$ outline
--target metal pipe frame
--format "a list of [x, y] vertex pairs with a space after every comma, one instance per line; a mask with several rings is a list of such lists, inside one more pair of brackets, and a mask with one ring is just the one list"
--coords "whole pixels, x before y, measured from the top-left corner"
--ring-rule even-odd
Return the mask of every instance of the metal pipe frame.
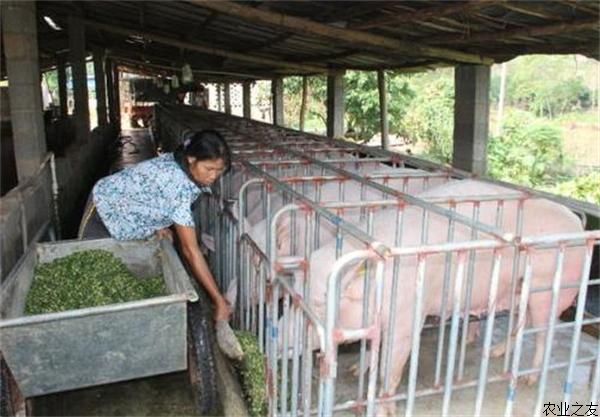
[[[558, 248], [557, 263], [558, 267], [552, 283], [552, 311], [556, 313], [558, 294], [563, 287], [560, 283], [566, 247], [586, 244], [586, 258], [579, 285], [580, 289], [590, 284], [585, 270], [589, 268], [592, 247], [600, 241], [600, 231], [561, 234], [531, 238], [523, 235], [517, 243], [512, 237], [498, 232], [501, 215], [497, 214], [495, 228], [458, 215], [451, 210], [440, 209], [431, 203], [416, 199], [393, 190], [391, 194], [405, 203], [411, 203], [424, 209], [424, 216], [430, 210], [449, 219], [449, 243], [432, 245], [422, 240], [423, 245], [412, 247], [388, 247], [375, 240], [371, 235], [344, 221], [330, 210], [344, 208], [346, 203], [318, 204], [283, 182], [247, 162], [241, 162], [243, 167], [264, 181], [270, 187], [295, 199], [297, 204], [284, 207], [274, 214], [267, 213], [270, 231], [269, 236], [268, 258], [271, 292], [267, 318], [268, 327], [267, 348], [273, 389], [270, 398], [270, 414], [277, 415], [278, 403], [282, 413], [287, 414], [287, 361], [281, 367], [286, 376], [277, 387], [278, 366], [277, 333], [282, 330], [284, 346], [289, 342], [287, 328], [279, 329], [276, 322], [279, 293], [284, 292], [284, 322], [294, 323], [292, 327], [297, 337], [301, 321], [310, 319], [311, 308], [302, 300], [308, 300], [310, 292], [306, 290], [310, 279], [306, 275], [301, 296], [279, 269], [275, 249], [276, 229], [272, 227], [285, 210], [307, 209], [311, 225], [307, 225], [306, 254], [310, 253], [311, 245], [319, 242], [310, 238], [310, 232], [318, 228], [320, 219], [324, 219], [338, 227], [338, 236], [344, 233], [362, 241], [368, 249], [342, 254], [332, 267], [328, 282], [327, 299], [327, 311], [323, 327], [319, 327], [319, 318], [313, 315], [312, 325], [305, 324], [302, 332], [304, 336], [313, 328], [317, 328], [323, 351], [317, 415], [329, 415], [336, 410], [361, 404], [367, 406], [367, 415], [372, 415], [376, 403], [407, 399], [407, 415], [411, 415], [415, 398], [443, 391], [446, 415], [453, 390], [469, 387], [477, 387], [476, 416], [481, 412], [487, 382], [507, 379], [503, 377], [488, 377], [487, 373], [495, 313], [495, 302], [501, 249], [512, 248], [518, 253], [525, 253], [525, 275], [520, 296], [514, 353], [509, 378], [509, 394], [506, 404], [506, 416], [511, 415], [519, 376], [536, 372], [542, 372], [536, 408], [540, 407], [549, 370], [564, 367], [570, 373], [565, 386], [565, 395], [574, 363], [597, 363], [592, 383], [592, 400], [596, 401], [600, 378], [600, 343], [595, 357], [577, 359], [575, 345], [579, 343], [581, 326], [588, 321], [583, 319], [582, 296], [579, 297], [575, 322], [555, 324], [555, 313], [549, 325], [541, 329], [525, 329], [525, 313], [530, 294], [544, 289], [532, 289], [530, 285], [532, 275], [531, 252], [543, 248]], [[433, 254], [459, 254], [459, 276], [465, 275], [466, 253], [491, 249], [496, 253], [491, 273], [492, 281], [488, 302], [489, 314], [484, 337], [483, 360], [477, 380], [453, 384], [453, 359], [447, 361], [446, 383], [443, 388], [415, 390], [419, 344], [421, 309], [427, 257]], [[378, 357], [383, 280], [385, 270], [384, 259], [397, 258], [416, 255], [419, 259], [416, 300], [413, 321], [413, 341], [408, 393], [378, 398], [375, 394]], [[369, 276], [375, 275], [376, 303], [373, 325], [359, 329], [339, 329], [336, 324], [339, 310], [341, 272], [351, 264], [366, 260], [376, 263], [375, 271], [365, 268], [366, 281], [371, 282]], [[347, 339], [373, 340], [367, 399], [334, 406], [337, 358], [337, 345]], [[519, 364], [524, 336], [537, 330], [546, 331], [546, 346], [542, 369], [520, 369]], [[574, 327], [577, 340], [571, 347], [570, 361], [550, 364], [551, 343], [555, 329]], [[390, 195], [386, 187], [291, 149], [281, 149], [289, 154], [318, 167], [359, 182], [362, 187], [370, 187]], [[304, 363], [310, 362], [310, 338], [299, 338], [308, 342], [300, 347], [295, 336], [292, 363], [292, 392], [298, 392], [301, 379], [303, 394], [310, 394], [308, 373], [305, 365], [302, 379], [298, 374], [299, 358], [293, 359], [302, 350]], [[457, 221], [469, 225], [475, 233], [479, 232], [491, 233], [493, 239], [464, 242], [451, 242], [450, 226]], [[454, 310], [452, 316], [450, 352], [456, 352], [460, 311], [460, 296], [464, 279], [457, 276], [453, 298]], [[307, 415], [311, 407], [311, 401], [302, 395], [303, 415]], [[378, 203], [398, 206], [398, 201], [383, 200], [364, 204], [367, 208]], [[498, 199], [498, 213], [503, 209], [503, 200], [519, 198], [513, 195], [505, 199]], [[270, 136], [285, 135], [285, 128], [270, 132]], [[363, 152], [363, 147], [352, 146], [352, 152]], [[370, 155], [384, 157], [380, 152], [364, 152]], [[427, 226], [424, 220], [422, 236], [427, 236]], [[239, 233], [241, 241], [247, 241], [247, 234]], [[459, 176], [456, 170], [445, 170], [455, 176]], [[522, 198], [545, 196], [541, 194], [532, 194]], [[403, 164], [397, 157], [394, 163]], [[327, 141], [337, 145], [339, 141]], [[265, 201], [270, 205], [270, 196]], [[448, 200], [450, 207], [455, 202]], [[283, 398], [278, 399], [279, 390]]]

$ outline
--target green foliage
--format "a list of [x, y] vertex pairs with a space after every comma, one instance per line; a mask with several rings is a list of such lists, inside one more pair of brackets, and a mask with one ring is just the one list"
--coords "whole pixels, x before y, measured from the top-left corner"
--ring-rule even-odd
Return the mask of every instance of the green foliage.
[[[311, 131], [317, 133], [324, 133], [326, 129], [326, 102], [327, 88], [326, 77], [322, 76], [307, 77], [307, 97], [305, 121], [305, 131]], [[302, 77], [286, 77], [284, 80], [284, 117], [286, 125], [295, 129], [299, 129], [300, 112], [302, 95]]]
[[502, 136], [492, 138], [488, 146], [488, 172], [491, 177], [528, 186], [536, 187], [555, 181], [557, 177], [565, 174], [567, 164], [563, 157], [563, 146], [560, 130], [547, 122], [536, 118], [528, 112], [514, 110], [508, 113], [503, 128]]
[[[380, 131], [380, 120], [379, 99], [377, 75], [375, 72], [349, 71], [345, 76], [345, 83], [346, 95], [345, 99], [347, 127], [349, 131], [354, 131], [354, 137], [360, 141], [366, 141]], [[401, 129], [403, 116], [405, 116], [408, 105], [415, 94], [410, 87], [406, 77], [392, 73], [386, 73], [386, 89], [388, 97], [388, 111], [389, 131], [394, 134]]]
[[[555, 117], [561, 114], [579, 109], [587, 109], [593, 105], [597, 95], [591, 89], [586, 81], [587, 67], [595, 65], [592, 61], [587, 65], [572, 56], [524, 56], [508, 63], [507, 94], [507, 104], [512, 106], [531, 111], [538, 116]], [[491, 96], [493, 101], [497, 102], [500, 82], [498, 74], [491, 79]]]
[[453, 142], [452, 143], [454, 111], [454, 89], [453, 80], [446, 76], [434, 79], [424, 84], [411, 103], [402, 124], [404, 134], [412, 140], [422, 142], [427, 146], [429, 157], [436, 161], [444, 163], [451, 162]]
[[27, 315], [43, 314], [118, 303], [159, 296], [167, 293], [162, 277], [147, 279], [139, 279], [132, 275], [122, 261], [109, 252], [102, 250], [90, 250], [77, 252], [65, 257], [57, 259], [49, 263], [38, 265], [35, 270], [33, 283], [27, 297], [25, 310]]
[[244, 353], [244, 357], [238, 367], [240, 372], [242, 389], [245, 397], [250, 416], [254, 417], [258, 417], [267, 415], [267, 385], [264, 355], [260, 352], [256, 337], [251, 333], [244, 331], [235, 331], [235, 334], [241, 346]]
[[592, 173], [559, 183], [557, 185], [549, 187], [545, 187], [545, 190], [557, 194], [562, 195], [600, 205], [600, 172], [592, 172]]

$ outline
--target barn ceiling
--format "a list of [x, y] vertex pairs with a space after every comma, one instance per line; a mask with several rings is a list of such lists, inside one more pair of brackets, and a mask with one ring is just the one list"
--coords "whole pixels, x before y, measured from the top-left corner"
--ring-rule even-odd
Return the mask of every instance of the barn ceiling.
[[[40, 55], [43, 67], [52, 67], [58, 53], [68, 51], [68, 29], [70, 17], [85, 20], [87, 49], [101, 48], [122, 65], [154, 73], [176, 69], [187, 63], [206, 78], [251, 79], [268, 78], [279, 75], [323, 74], [346, 69], [366, 70], [389, 69], [407, 72], [460, 64], [488, 64], [506, 61], [523, 54], [580, 54], [599, 59], [599, 24], [600, 2], [581, 0], [528, 1], [514, 0], [434, 1], [419, 0], [401, 1], [229, 1], [194, 0], [190, 1], [38, 1]], [[52, 29], [43, 17], [49, 16], [62, 30]]]

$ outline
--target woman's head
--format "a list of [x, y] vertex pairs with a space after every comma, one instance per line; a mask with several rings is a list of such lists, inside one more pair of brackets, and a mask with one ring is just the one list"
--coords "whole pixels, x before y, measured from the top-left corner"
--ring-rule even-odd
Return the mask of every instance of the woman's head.
[[222, 136], [217, 131], [211, 130], [203, 130], [188, 136], [175, 152], [175, 158], [190, 177], [196, 182], [204, 186], [208, 186], [218, 179], [221, 175], [229, 170], [231, 161], [231, 156], [229, 148]]

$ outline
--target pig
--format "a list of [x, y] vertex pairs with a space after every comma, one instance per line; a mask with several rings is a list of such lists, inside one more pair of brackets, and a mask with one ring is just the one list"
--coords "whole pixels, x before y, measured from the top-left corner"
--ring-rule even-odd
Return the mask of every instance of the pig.
[[[412, 338], [412, 324], [416, 282], [416, 257], [402, 258], [399, 276], [401, 280], [394, 312], [390, 311], [393, 260], [387, 258], [385, 272], [382, 329], [385, 329], [392, 313], [398, 317], [392, 343], [392, 365], [390, 371], [390, 391], [382, 394], [394, 394], [400, 382], [404, 366], [410, 353]], [[580, 219], [564, 206], [545, 199], [533, 199], [527, 201], [524, 208], [522, 236], [533, 237], [551, 234], [581, 232], [583, 228]], [[362, 323], [363, 283], [360, 264], [346, 269], [342, 276], [341, 293], [337, 326], [344, 328], [360, 328]], [[326, 302], [326, 290], [329, 272], [336, 259], [336, 242], [331, 242], [316, 250], [310, 257], [311, 294], [308, 302], [318, 317], [325, 320]], [[445, 266], [445, 254], [429, 254], [427, 261], [422, 317], [440, 314], [442, 286]], [[474, 284], [471, 302], [471, 314], [479, 315], [487, 309], [491, 267], [493, 255], [491, 251], [478, 251], [474, 271]], [[556, 250], [540, 250], [532, 251], [533, 272], [531, 288], [551, 286], [555, 271]], [[514, 190], [473, 180], [463, 180], [448, 184], [447, 189], [439, 187], [437, 194], [464, 195], [489, 195], [514, 194]], [[513, 247], [501, 250], [502, 258], [497, 296], [497, 311], [506, 310], [509, 303], [514, 251]], [[546, 325], [550, 317], [551, 292], [545, 291], [531, 294], [528, 301], [528, 317], [533, 328]], [[580, 280], [585, 251], [584, 247], [571, 247], [566, 249], [561, 285], [571, 284]], [[404, 231], [402, 245], [406, 247], [421, 245], [422, 211], [414, 207], [408, 207], [404, 214]], [[395, 224], [395, 210], [383, 210], [375, 218], [373, 236], [391, 247], [394, 243], [390, 225]], [[429, 220], [428, 244], [445, 243], [448, 220], [444, 217], [432, 215]], [[503, 213], [502, 228], [509, 233], [516, 230], [516, 218], [515, 205], [508, 204]], [[561, 289], [558, 301], [558, 314], [570, 306], [577, 293], [577, 288]], [[538, 332], [536, 338], [533, 366], [540, 367], [543, 357], [545, 332]], [[454, 238], [456, 242], [471, 240], [471, 229], [456, 223]], [[481, 219], [489, 223], [495, 222], [495, 205], [482, 204]], [[348, 238], [343, 246], [343, 254], [364, 248], [364, 244]], [[378, 411], [394, 415], [393, 403]], [[470, 208], [461, 205], [456, 210], [470, 215]], [[530, 374], [527, 383], [535, 383], [538, 375]], [[388, 336], [384, 330], [382, 335], [384, 347]], [[447, 304], [447, 313], [451, 314], [452, 302]], [[454, 280], [456, 265], [452, 265], [452, 276]], [[520, 277], [523, 273], [523, 265], [520, 266]]]

